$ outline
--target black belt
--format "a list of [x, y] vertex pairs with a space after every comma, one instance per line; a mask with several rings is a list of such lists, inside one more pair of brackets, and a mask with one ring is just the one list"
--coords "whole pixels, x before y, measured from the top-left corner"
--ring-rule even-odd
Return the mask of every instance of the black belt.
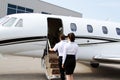
[[59, 56], [59, 58], [62, 58], [62, 56]]

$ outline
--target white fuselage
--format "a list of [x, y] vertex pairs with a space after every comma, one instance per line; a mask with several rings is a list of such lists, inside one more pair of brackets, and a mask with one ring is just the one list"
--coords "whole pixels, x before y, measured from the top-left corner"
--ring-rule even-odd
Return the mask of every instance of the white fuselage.
[[[2, 19], [1, 18], [0, 25], [0, 53], [3, 54], [18, 55], [25, 56], [38, 57], [42, 57], [48, 38], [48, 33], [50, 29], [48, 23], [48, 18], [57, 19], [61, 20], [61, 21], [63, 32], [66, 35], [71, 32], [75, 33], [76, 37], [76, 43], [78, 43], [79, 47], [79, 53], [77, 54], [77, 58], [81, 60], [85, 60], [92, 61], [94, 57], [98, 57], [111, 58], [113, 55], [113, 58], [120, 58], [120, 37], [119, 32], [120, 24], [118, 23], [116, 23], [105, 21], [90, 20], [81, 18], [70, 17], [51, 15], [46, 15], [34, 13], [28, 14], [17, 14], [6, 16], [8, 18], [2, 21]], [[7, 23], [12, 17], [17, 18], [11, 26], [6, 26]], [[17, 26], [16, 26], [19, 20], [22, 20], [21, 24], [23, 25]], [[103, 25], [105, 30], [103, 33]], [[52, 25], [52, 22], [49, 24]], [[116, 32], [118, 29], [118, 33]], [[107, 31], [106, 29], [107, 27]]]

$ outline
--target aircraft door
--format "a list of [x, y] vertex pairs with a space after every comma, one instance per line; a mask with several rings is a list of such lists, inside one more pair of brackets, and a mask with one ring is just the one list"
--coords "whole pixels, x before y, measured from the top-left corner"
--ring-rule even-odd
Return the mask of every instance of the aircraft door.
[[62, 20], [58, 18], [47, 18], [48, 26], [48, 38], [52, 49], [56, 43], [59, 42], [59, 35], [63, 33], [63, 29]]

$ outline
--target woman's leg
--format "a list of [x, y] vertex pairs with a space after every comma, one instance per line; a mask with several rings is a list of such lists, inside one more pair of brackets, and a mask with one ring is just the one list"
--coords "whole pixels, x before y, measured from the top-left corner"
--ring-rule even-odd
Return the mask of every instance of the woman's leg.
[[71, 79], [70, 75], [66, 75], [66, 80], [71, 80]]
[[74, 80], [73, 75], [72, 73], [70, 76], [70, 80]]

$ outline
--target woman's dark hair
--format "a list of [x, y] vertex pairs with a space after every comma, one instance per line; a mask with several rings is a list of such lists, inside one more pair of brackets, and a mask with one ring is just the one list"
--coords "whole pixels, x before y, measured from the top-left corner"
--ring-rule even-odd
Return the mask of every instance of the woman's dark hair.
[[65, 40], [65, 35], [64, 34], [60, 34], [60, 38], [61, 40]]
[[70, 33], [69, 32], [68, 37], [72, 43], [73, 41], [74, 43], [75, 37], [74, 33]]

